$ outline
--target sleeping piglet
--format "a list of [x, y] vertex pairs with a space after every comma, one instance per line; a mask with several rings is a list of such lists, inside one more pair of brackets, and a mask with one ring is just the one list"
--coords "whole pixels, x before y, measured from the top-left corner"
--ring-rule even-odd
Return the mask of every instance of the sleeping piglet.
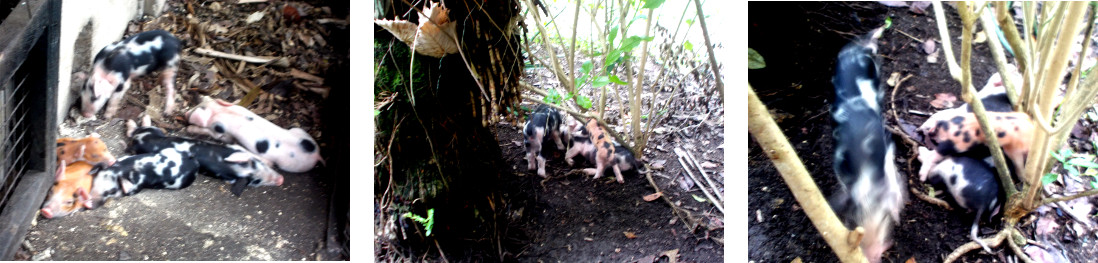
[[200, 169], [210, 176], [221, 179], [234, 184], [230, 192], [239, 197], [244, 190], [246, 186], [280, 186], [283, 181], [283, 176], [273, 169], [267, 161], [237, 145], [225, 145], [187, 138], [165, 135], [159, 128], [152, 126], [149, 117], [145, 116], [139, 129], [133, 120], [127, 121], [127, 135], [133, 138], [129, 150], [138, 154], [156, 152], [166, 148], [172, 148], [190, 155], [198, 162]]
[[203, 97], [203, 102], [196, 106], [188, 115], [188, 120], [192, 125], [187, 128], [188, 132], [208, 135], [226, 142], [236, 141], [250, 151], [275, 164], [282, 170], [297, 173], [309, 171], [316, 165], [317, 161], [324, 163], [319, 153], [319, 148], [310, 135], [300, 128], [284, 129], [242, 107], [229, 102]]
[[56, 150], [58, 161], [63, 161], [69, 164], [79, 161], [83, 161], [93, 165], [100, 164], [108, 166], [115, 162], [115, 158], [110, 152], [104, 142], [100, 139], [98, 134], [94, 133], [89, 137], [77, 139], [75, 138], [58, 138], [56, 141]]
[[115, 164], [98, 171], [97, 176], [93, 179], [90, 197], [92, 204], [87, 206], [92, 208], [101, 206], [106, 198], [114, 197], [127, 196], [137, 193], [146, 188], [157, 189], [181, 189], [189, 186], [196, 180], [196, 173], [199, 167], [197, 161], [186, 153], [181, 152], [174, 148], [166, 148], [156, 152], [126, 156], [117, 160]]

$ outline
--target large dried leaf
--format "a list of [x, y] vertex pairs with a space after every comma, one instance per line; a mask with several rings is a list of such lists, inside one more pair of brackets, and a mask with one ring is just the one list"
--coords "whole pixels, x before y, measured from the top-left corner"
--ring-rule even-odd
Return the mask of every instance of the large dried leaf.
[[401, 20], [375, 20], [375, 23], [381, 26], [392, 33], [399, 39], [410, 46], [419, 53], [425, 55], [440, 58], [449, 54], [457, 53], [458, 49], [457, 44], [452, 37], [456, 35], [456, 24], [449, 20], [448, 15], [448, 9], [439, 5], [437, 2], [433, 2], [423, 9], [423, 13], [418, 14], [420, 23], [418, 27], [414, 24], [410, 22]]

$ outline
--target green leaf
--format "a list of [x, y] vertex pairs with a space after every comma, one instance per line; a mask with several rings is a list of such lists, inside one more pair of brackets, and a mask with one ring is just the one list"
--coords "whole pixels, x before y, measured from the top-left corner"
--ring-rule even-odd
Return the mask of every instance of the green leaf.
[[1080, 175], [1080, 173], [1076, 167], [1074, 166], [1065, 166], [1069, 173], [1069, 175], [1076, 176]]
[[885, 24], [884, 28], [887, 29], [891, 27], [892, 23], [891, 17], [890, 16], [886, 18], [885, 23]]
[[756, 51], [749, 47], [748, 53], [749, 51], [748, 58], [749, 58], [748, 65], [748, 69], [758, 69], [765, 68], [766, 64], [762, 56]]
[[653, 8], [656, 8], [660, 6], [661, 4], [665, 2], [665, 0], [646, 0], [644, 6], [641, 7], [647, 9]]
[[618, 26], [614, 26], [610, 31], [609, 38], [609, 43], [613, 44], [618, 34], [619, 27]]
[[693, 50], [693, 45], [688, 39], [683, 45], [686, 50]]
[[1041, 181], [1042, 185], [1046, 185], [1057, 180], [1058, 176], [1058, 174], [1053, 173], [1049, 173], [1044, 176], [1043, 176]]
[[[642, 40], [644, 40], [647, 38], [642, 38], [638, 36], [632, 36], [623, 40], [622, 45], [623, 46], [619, 49], [625, 52], [629, 52], [640, 44]], [[652, 38], [650, 37], [646, 39], [650, 40]]]
[[579, 95], [576, 99], [579, 106], [586, 110], [587, 109], [591, 108], [591, 100], [585, 96]]
[[1098, 189], [1098, 181], [1092, 181], [1091, 183], [1092, 187]]
[[585, 61], [581, 66], [581, 73], [585, 74], [590, 73], [593, 67], [593, 64], [591, 60], [587, 60], [589, 61]]
[[693, 19], [686, 19], [685, 22], [688, 26], [693, 26], [691, 25], [695, 22], [694, 21]]
[[706, 199], [698, 196], [699, 195], [691, 194], [694, 199], [695, 200], [699, 202], [706, 202]]
[[379, 115], [380, 113], [380, 111], [375, 109], [374, 111], [374, 115], [375, 117]]
[[[627, 85], [628, 83], [624, 81], [623, 81], [615, 75], [610, 75], [609, 78], [610, 81], [620, 85]], [[1098, 148], [1097, 146], [1096, 148]]]
[[1069, 161], [1068, 164], [1070, 164], [1076, 166], [1084, 167], [1089, 168], [1094, 168], [1098, 169], [1098, 163], [1096, 163], [1084, 157], [1079, 157]]
[[431, 236], [432, 231], [434, 222], [433, 219], [433, 215], [434, 209], [432, 209], [434, 208], [428, 209], [428, 216], [426, 221], [427, 221], [425, 226], [426, 230], [426, 234], [427, 236]]
[[1062, 163], [1066, 162], [1065, 157], [1068, 155], [1063, 155], [1063, 151], [1059, 152], [1061, 153], [1054, 152], [1056, 151], [1051, 151], [1050, 154], [1052, 157]]
[[597, 88], [600, 88], [609, 84], [610, 82], [608, 76], [600, 76], [593, 81], [593, 86]]

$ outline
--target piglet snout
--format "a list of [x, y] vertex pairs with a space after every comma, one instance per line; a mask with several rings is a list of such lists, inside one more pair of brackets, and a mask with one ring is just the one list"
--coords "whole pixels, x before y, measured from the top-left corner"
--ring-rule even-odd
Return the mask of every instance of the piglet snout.
[[41, 214], [46, 218], [49, 219], [53, 217], [53, 214], [50, 209], [46, 208], [42, 208], [41, 210]]

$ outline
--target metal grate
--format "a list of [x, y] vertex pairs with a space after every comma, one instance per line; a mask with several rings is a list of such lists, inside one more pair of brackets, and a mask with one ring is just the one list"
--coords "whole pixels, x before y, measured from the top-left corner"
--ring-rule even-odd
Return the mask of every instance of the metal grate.
[[53, 174], [56, 156], [54, 151], [57, 131], [56, 115], [59, 23], [61, 0], [25, 0], [18, 3], [0, 24], [0, 36], [8, 41], [0, 44], [0, 260], [11, 260], [18, 249], [31, 222], [54, 180]]

